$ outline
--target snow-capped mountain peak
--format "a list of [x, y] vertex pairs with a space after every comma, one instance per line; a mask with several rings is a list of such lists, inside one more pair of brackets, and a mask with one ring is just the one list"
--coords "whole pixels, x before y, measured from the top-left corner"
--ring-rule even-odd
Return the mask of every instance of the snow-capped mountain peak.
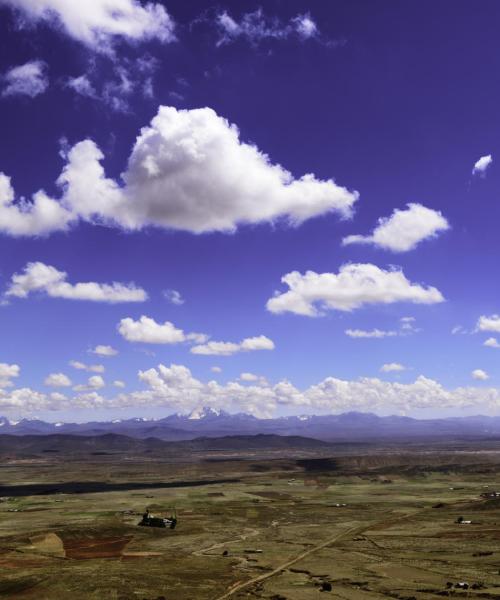
[[188, 419], [191, 420], [199, 420], [214, 417], [218, 417], [222, 415], [222, 411], [220, 409], [216, 409], [211, 407], [205, 407], [200, 407], [195, 409], [189, 414]]

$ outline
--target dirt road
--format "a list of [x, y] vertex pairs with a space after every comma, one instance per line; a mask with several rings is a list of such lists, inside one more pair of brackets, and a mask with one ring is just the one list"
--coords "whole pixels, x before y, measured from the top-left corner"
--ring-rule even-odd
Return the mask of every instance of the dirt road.
[[236, 593], [257, 583], [259, 583], [279, 574], [296, 563], [311, 555], [352, 535], [358, 535], [366, 531], [375, 526], [388, 525], [395, 522], [409, 518], [422, 511], [416, 511], [380, 521], [372, 522], [361, 526], [353, 527], [339, 533], [322, 543], [300, 554], [280, 565], [271, 571], [241, 583], [236, 584], [232, 588], [222, 595], [213, 600], [225, 600], [232, 597]]

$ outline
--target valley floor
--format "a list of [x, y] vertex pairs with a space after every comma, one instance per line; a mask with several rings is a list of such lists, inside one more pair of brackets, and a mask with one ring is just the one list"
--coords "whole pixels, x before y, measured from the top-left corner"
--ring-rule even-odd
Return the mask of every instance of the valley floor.
[[[405, 458], [399, 466], [369, 457], [341, 468], [332, 468], [326, 459], [295, 460], [291, 457], [262, 460], [241, 456], [237, 459], [175, 461], [119, 456], [65, 461], [59, 457], [6, 458], [0, 470], [3, 497], [0, 501], [0, 597], [20, 599], [199, 600], [243, 599], [304, 600], [323, 598], [358, 600], [389, 598], [422, 600], [441, 597], [500, 598], [500, 500], [479, 497], [500, 488], [500, 459], [490, 453], [486, 463], [462, 468], [456, 463], [407, 468]], [[175, 530], [137, 527], [146, 507], [154, 514], [167, 516], [176, 509], [179, 523]], [[80, 493], [61, 493], [56, 484], [80, 483]], [[85, 482], [108, 484], [103, 491], [86, 491]], [[467, 591], [456, 587], [461, 581], [469, 584]], [[458, 524], [459, 516], [470, 524]]]

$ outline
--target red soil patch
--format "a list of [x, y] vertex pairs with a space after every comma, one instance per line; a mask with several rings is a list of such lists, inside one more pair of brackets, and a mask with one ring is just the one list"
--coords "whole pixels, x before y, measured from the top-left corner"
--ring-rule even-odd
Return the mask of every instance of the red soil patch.
[[10, 569], [33, 568], [43, 567], [47, 566], [47, 561], [39, 560], [32, 560], [18, 559], [12, 558], [14, 559], [0, 559], [0, 569]]
[[98, 538], [89, 538], [66, 540], [64, 542], [64, 547], [67, 557], [71, 559], [79, 559], [112, 558], [121, 557], [123, 550], [133, 537], [131, 536], [122, 536], [118, 537]]

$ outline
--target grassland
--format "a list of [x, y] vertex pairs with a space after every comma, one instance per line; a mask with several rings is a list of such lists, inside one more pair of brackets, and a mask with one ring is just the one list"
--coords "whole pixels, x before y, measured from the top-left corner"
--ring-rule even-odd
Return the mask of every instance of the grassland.
[[[500, 500], [481, 499], [479, 494], [500, 488], [500, 455], [495, 448], [431, 452], [424, 448], [403, 451], [369, 449], [330, 457], [305, 452], [246, 456], [244, 452], [211, 456], [157, 457], [114, 454], [90, 457], [52, 456], [4, 457], [0, 471], [1, 494], [5, 494], [0, 503], [0, 597], [38, 600], [67, 599], [152, 600], [243, 599], [304, 600], [324, 598], [363, 600], [390, 598], [422, 600], [441, 597], [500, 598]], [[168, 515], [175, 506], [179, 521], [176, 530], [137, 527], [145, 507], [158, 515]], [[458, 582], [468, 582], [467, 591], [454, 587]], [[67, 493], [75, 481], [80, 493]], [[473, 522], [461, 525], [456, 522], [459, 516]]]

